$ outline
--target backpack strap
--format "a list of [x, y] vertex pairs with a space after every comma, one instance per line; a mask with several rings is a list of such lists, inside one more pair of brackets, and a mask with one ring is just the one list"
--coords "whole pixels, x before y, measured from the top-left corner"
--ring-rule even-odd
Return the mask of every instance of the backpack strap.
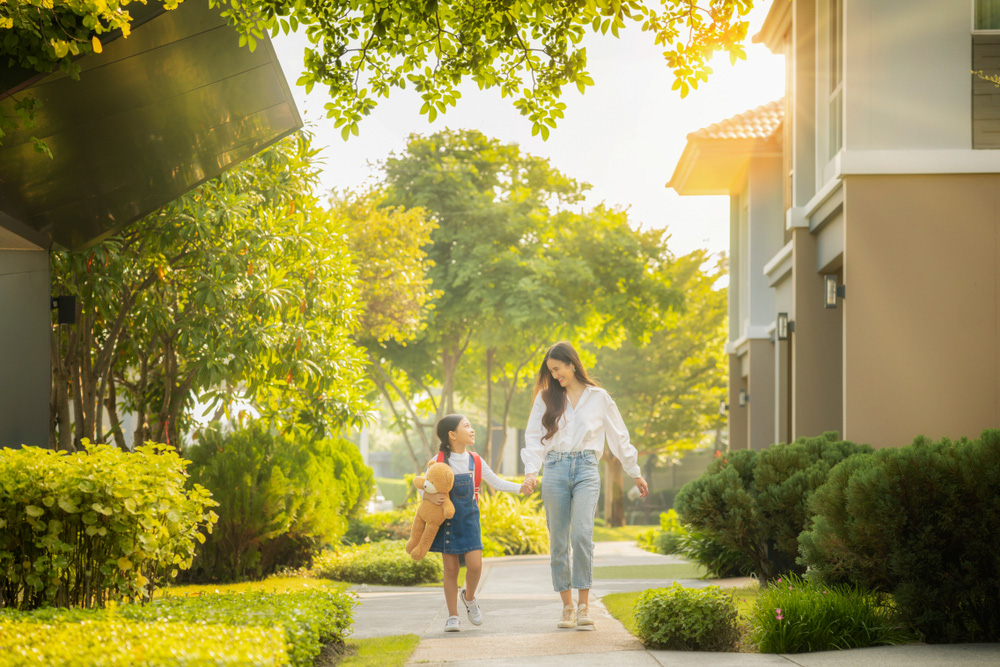
[[474, 498], [476, 503], [478, 504], [481, 486], [482, 470], [482, 462], [481, 457], [477, 454], [471, 451], [470, 462], [470, 467], [474, 472]]
[[440, 451], [437, 454], [436, 458], [436, 462], [444, 462], [444, 452]]

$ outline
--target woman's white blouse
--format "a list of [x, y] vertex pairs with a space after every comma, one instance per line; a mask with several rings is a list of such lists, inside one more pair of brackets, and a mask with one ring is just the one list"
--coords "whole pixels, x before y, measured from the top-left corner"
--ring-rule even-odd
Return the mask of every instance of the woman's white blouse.
[[642, 475], [637, 461], [638, 455], [636, 448], [631, 444], [628, 430], [615, 403], [608, 393], [600, 387], [586, 386], [575, 407], [567, 400], [565, 411], [552, 438], [543, 444], [542, 438], [546, 433], [541, 421], [545, 411], [545, 405], [540, 393], [536, 396], [529, 418], [525, 433], [525, 447], [520, 451], [526, 474], [538, 473], [545, 457], [550, 451], [565, 452], [594, 450], [600, 458], [603, 454], [605, 439], [612, 453], [621, 461], [625, 473], [634, 479]]

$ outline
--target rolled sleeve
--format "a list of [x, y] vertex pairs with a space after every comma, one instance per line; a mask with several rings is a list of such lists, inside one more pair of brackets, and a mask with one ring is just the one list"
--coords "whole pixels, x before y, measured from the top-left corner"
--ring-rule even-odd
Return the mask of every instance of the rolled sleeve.
[[535, 398], [524, 434], [525, 446], [520, 452], [526, 475], [538, 473], [542, 466], [544, 458], [545, 447], [542, 442], [542, 438], [545, 434], [545, 430], [541, 423], [545, 408], [540, 392]]
[[638, 464], [638, 453], [635, 447], [631, 444], [628, 430], [616, 404], [610, 396], [606, 395], [607, 405], [605, 413], [605, 431], [607, 443], [613, 455], [621, 462], [624, 472], [632, 478], [637, 478], [641, 476], [641, 470]]

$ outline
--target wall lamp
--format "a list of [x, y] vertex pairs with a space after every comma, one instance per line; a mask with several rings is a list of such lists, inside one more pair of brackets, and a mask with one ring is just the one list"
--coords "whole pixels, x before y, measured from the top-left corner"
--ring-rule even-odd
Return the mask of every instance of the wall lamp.
[[740, 407], [744, 407], [748, 404], [749, 400], [749, 396], [746, 390], [740, 389], [738, 396], [738, 402]]
[[777, 314], [776, 333], [777, 340], [782, 341], [788, 340], [790, 333], [794, 332], [794, 321], [790, 321], [787, 312], [780, 312]]
[[837, 308], [837, 301], [838, 297], [844, 299], [846, 298], [846, 285], [838, 285], [838, 279], [836, 274], [828, 274], [824, 276], [824, 282], [825, 308], [829, 309], [833, 309]]
[[56, 297], [51, 297], [50, 306], [52, 310], [57, 310], [57, 324], [76, 324], [76, 298], [73, 296], [58, 296]]

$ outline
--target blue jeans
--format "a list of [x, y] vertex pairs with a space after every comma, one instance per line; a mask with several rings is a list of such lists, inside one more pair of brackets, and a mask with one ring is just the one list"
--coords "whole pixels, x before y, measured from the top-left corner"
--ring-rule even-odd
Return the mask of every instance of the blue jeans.
[[593, 530], [601, 483], [596, 452], [590, 450], [579, 452], [551, 452], [545, 457], [542, 486], [542, 495], [550, 538], [551, 562], [551, 571], [554, 590], [560, 592], [573, 588], [579, 590], [592, 588]]

